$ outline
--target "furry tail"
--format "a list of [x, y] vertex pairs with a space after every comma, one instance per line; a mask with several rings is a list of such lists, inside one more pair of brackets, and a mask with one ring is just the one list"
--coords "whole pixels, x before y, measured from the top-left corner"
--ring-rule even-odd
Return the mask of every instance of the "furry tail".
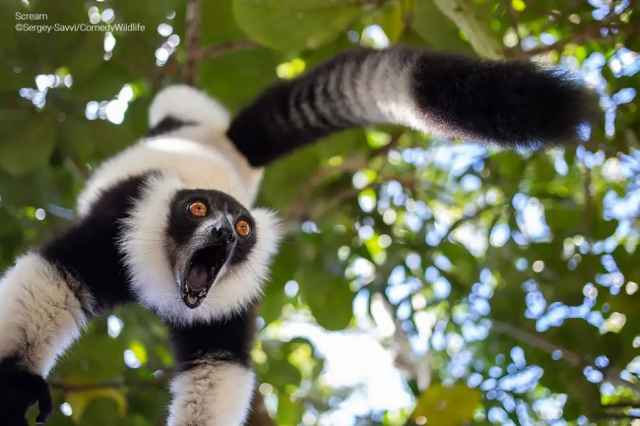
[[262, 166], [296, 149], [333, 132], [351, 127], [380, 123], [398, 124], [447, 136], [458, 136], [507, 145], [528, 145], [553, 144], [576, 140], [578, 124], [590, 120], [595, 111], [592, 94], [565, 75], [536, 67], [532, 63], [488, 61], [403, 47], [396, 47], [384, 50], [359, 49], [344, 53], [296, 79], [273, 86], [247, 107], [232, 122], [227, 135], [253, 166]]

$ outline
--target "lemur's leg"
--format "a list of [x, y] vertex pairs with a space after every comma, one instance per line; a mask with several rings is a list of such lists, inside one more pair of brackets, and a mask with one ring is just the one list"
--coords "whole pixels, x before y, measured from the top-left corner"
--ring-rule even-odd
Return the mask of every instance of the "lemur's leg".
[[79, 335], [90, 314], [92, 302], [89, 293], [70, 277], [63, 273], [37, 253], [30, 253], [18, 259], [16, 265], [6, 273], [0, 282], [0, 418], [6, 419], [8, 425], [26, 425], [25, 414], [29, 406], [38, 401], [40, 410], [38, 421], [44, 421], [51, 411], [52, 405], [48, 387], [44, 379], [54, 364], [56, 359]]
[[175, 348], [178, 372], [170, 385], [173, 398], [170, 409], [169, 426], [234, 426], [243, 425], [249, 414], [254, 388], [254, 374], [250, 366], [250, 355], [255, 319], [253, 312], [249, 311], [226, 319], [222, 319], [209, 323], [202, 323], [187, 325], [170, 325], [171, 337]]

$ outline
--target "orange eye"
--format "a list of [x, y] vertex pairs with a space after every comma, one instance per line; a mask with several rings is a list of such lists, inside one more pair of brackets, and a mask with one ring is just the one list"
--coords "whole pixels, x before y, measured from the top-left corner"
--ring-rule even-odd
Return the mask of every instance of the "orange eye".
[[236, 222], [235, 227], [236, 231], [240, 236], [244, 237], [248, 236], [251, 232], [251, 225], [246, 220], [242, 219], [241, 219]]
[[190, 204], [189, 203], [188, 209], [191, 215], [197, 217], [202, 217], [206, 216], [208, 211], [207, 207], [203, 202], [199, 201], [196, 201]]

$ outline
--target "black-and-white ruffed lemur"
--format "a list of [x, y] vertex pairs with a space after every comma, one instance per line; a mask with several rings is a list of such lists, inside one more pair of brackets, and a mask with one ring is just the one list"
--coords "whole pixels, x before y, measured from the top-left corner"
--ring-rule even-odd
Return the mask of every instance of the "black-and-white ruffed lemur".
[[0, 280], [0, 418], [5, 425], [26, 425], [25, 413], [32, 404], [39, 403], [38, 421], [45, 421], [53, 407], [45, 377], [91, 319], [121, 304], [137, 302], [156, 313], [169, 327], [178, 369], [171, 383], [170, 425], [241, 425], [247, 417], [255, 385], [249, 354], [254, 334], [253, 306], [257, 301], [279, 238], [278, 222], [273, 213], [253, 206], [264, 166], [295, 149], [343, 128], [389, 122], [447, 136], [457, 136], [509, 146], [552, 144], [576, 140], [577, 128], [593, 111], [591, 94], [564, 75], [526, 63], [486, 61], [404, 47], [381, 50], [349, 50], [298, 78], [273, 85], [232, 120], [221, 105], [187, 85], [169, 87], [159, 93], [150, 107], [150, 130], [147, 136], [97, 168], [79, 197], [76, 222], [62, 235], [21, 256]]

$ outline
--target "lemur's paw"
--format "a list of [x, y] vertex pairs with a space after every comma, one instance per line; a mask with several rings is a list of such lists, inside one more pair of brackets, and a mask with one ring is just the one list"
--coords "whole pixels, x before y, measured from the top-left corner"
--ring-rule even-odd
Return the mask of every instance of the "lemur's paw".
[[0, 419], [6, 419], [6, 425], [11, 426], [28, 426], [26, 415], [27, 411], [33, 404], [38, 403], [39, 411], [36, 421], [39, 424], [43, 424], [52, 412], [52, 402], [48, 384], [42, 377], [29, 371], [23, 366], [19, 362], [17, 358], [8, 358], [0, 361]]

